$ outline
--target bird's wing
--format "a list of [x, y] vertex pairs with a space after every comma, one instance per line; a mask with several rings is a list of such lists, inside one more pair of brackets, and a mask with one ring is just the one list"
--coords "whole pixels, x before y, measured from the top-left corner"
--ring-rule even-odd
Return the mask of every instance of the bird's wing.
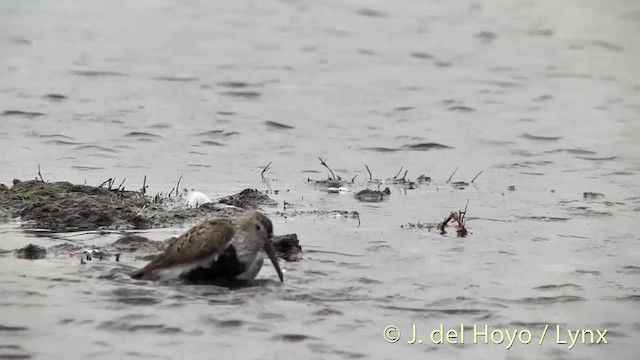
[[143, 268], [132, 275], [133, 278], [141, 278], [153, 271], [159, 269], [166, 268], [203, 260], [209, 257], [222, 254], [228, 247], [232, 241], [235, 231], [234, 226], [227, 221], [223, 220], [213, 220], [194, 227], [176, 239], [157, 257]]

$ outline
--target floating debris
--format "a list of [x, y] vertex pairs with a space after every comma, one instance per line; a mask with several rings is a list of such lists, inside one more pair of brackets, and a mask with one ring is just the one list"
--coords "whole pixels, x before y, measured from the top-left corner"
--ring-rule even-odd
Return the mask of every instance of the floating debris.
[[347, 193], [351, 192], [351, 190], [345, 187], [328, 187], [327, 190], [330, 193]]
[[383, 191], [366, 189], [358, 192], [354, 195], [357, 200], [364, 202], [380, 202], [386, 199], [391, 193], [390, 189], [387, 186]]
[[604, 194], [595, 192], [584, 192], [583, 195], [583, 197], [585, 200], [590, 199], [595, 199], [604, 198], [605, 196]]

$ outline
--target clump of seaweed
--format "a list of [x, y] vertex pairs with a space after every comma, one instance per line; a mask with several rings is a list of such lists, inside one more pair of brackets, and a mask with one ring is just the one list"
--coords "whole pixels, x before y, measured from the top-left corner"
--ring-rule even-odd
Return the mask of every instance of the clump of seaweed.
[[447, 233], [446, 229], [450, 222], [453, 221], [456, 229], [456, 233], [458, 237], [466, 237], [469, 232], [466, 226], [465, 216], [466, 216], [468, 205], [468, 200], [464, 210], [450, 212], [448, 216], [441, 222], [433, 223], [409, 223], [405, 225], [401, 225], [400, 228], [405, 228], [426, 229], [429, 231], [434, 228], [437, 228], [442, 235]]

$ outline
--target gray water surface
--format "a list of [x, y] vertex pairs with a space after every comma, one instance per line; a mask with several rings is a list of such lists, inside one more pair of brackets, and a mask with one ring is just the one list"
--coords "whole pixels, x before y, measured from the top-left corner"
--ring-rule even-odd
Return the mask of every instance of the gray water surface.
[[[127, 189], [139, 189], [146, 174], [150, 192], [169, 191], [183, 173], [182, 184], [217, 198], [249, 187], [280, 192], [271, 196], [281, 204], [269, 210], [277, 234], [297, 233], [306, 255], [300, 263], [283, 263], [285, 282], [280, 284], [273, 269], [265, 266], [255, 287], [232, 291], [211, 287], [135, 282], [122, 273], [145, 264], [123, 256], [122, 263], [94, 262], [81, 267], [76, 258], [30, 261], [0, 257], [0, 359], [181, 359], [185, 358], [308, 359], [563, 359], [638, 358], [640, 327], [640, 249], [638, 236], [640, 165], [640, 2], [630, 0], [536, 1], [213, 1], [2, 1], [0, 12], [0, 181], [34, 178], [39, 163], [44, 179], [98, 185], [110, 177], [125, 179]], [[330, 194], [306, 182], [328, 176], [316, 157], [321, 156], [345, 180], [357, 175], [351, 190], [369, 188], [366, 163], [377, 180], [393, 177], [403, 165], [410, 180], [424, 173], [435, 181], [408, 190], [394, 185], [388, 202], [360, 203], [350, 194]], [[93, 232], [57, 234], [26, 231], [14, 220], [0, 224], [0, 249], [15, 249], [30, 243], [47, 246], [65, 242], [99, 245], [118, 239], [118, 234]], [[400, 226], [410, 223], [440, 221], [451, 211], [463, 209], [469, 199], [467, 238]], [[472, 344], [473, 326], [532, 332], [531, 344]], [[557, 344], [556, 324], [568, 330], [607, 329], [607, 344]], [[285, 200], [299, 210], [358, 210], [361, 220], [332, 216], [277, 216]], [[466, 327], [465, 344], [432, 344], [428, 334], [443, 322], [445, 330]], [[185, 228], [144, 231], [144, 235], [159, 241], [185, 232]], [[402, 331], [397, 343], [384, 341], [383, 330], [392, 324]], [[445, 182], [456, 167], [452, 181], [468, 181], [483, 170], [474, 183], [460, 190]], [[415, 323], [425, 344], [407, 344]], [[543, 345], [537, 345], [546, 324], [551, 326]], [[584, 192], [602, 193], [605, 197], [585, 198]], [[264, 181], [259, 173], [271, 161]]]

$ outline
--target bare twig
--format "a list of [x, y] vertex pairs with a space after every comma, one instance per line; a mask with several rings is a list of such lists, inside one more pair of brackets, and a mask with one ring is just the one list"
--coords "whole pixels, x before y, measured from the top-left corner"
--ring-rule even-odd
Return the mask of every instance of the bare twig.
[[481, 170], [471, 181], [471, 183], [475, 183], [474, 182], [483, 172], [483, 170]]
[[400, 179], [402, 180], [406, 180], [406, 176], [408, 172], [408, 170], [406, 170], [402, 178]]
[[102, 188], [105, 185], [109, 183], [112, 179], [110, 178], [106, 180], [98, 186], [98, 188]]
[[168, 195], [168, 199], [169, 197], [170, 199], [171, 195], [175, 189], [176, 188], [172, 188], [172, 189]]
[[143, 186], [141, 190], [142, 195], [145, 195], [147, 187], [146, 184], [146, 175], [144, 175], [143, 184]]
[[465, 216], [468, 208], [469, 200], [468, 199], [464, 209], [457, 212], [451, 212], [447, 218], [443, 222], [438, 224], [438, 228], [442, 234], [446, 234], [445, 228], [450, 221], [453, 220], [457, 223], [457, 227], [456, 232], [459, 237], [464, 237], [468, 234], [468, 230], [466, 229], [465, 220]]
[[446, 219], [441, 223], [438, 225], [438, 229], [444, 234], [446, 232], [444, 229], [450, 220], [451, 220], [455, 217], [455, 213], [453, 212], [452, 211]]
[[355, 180], [358, 175], [357, 174], [352, 178], [351, 183], [353, 184]]
[[464, 211], [459, 211], [460, 215], [460, 221], [463, 222], [466, 215], [469, 202], [469, 199], [467, 199], [467, 202], [465, 206]]
[[120, 190], [122, 186], [126, 180], [126, 177], [125, 177], [118, 187], [117, 189]]
[[369, 174], [370, 180], [371, 182], [372, 180], [372, 175], [370, 170], [368, 166], [365, 164], [365, 166]]
[[178, 196], [179, 192], [179, 188], [180, 182], [183, 176], [183, 174], [181, 174], [178, 180], [176, 188], [175, 187], [176, 192], [176, 196]]
[[358, 220], [358, 224], [357, 227], [360, 227], [361, 223], [360, 217], [358, 212], [355, 212], [357, 220]]
[[403, 165], [400, 170], [399, 169], [398, 173], [392, 178], [395, 179], [399, 176], [403, 169]]
[[40, 168], [40, 164], [38, 164], [38, 175], [40, 179], [43, 183], [45, 182], [41, 174]]
[[446, 182], [448, 183], [450, 182], [457, 171], [458, 169], [458, 167], [456, 167], [452, 174], [451, 174], [449, 178]]
[[264, 167], [261, 173], [261, 178], [264, 179], [264, 173], [269, 170], [270, 166], [272, 162], [269, 162], [267, 166]]
[[329, 170], [331, 174], [333, 179], [335, 180], [336, 178], [335, 174], [333, 172], [328, 166], [326, 163], [326, 158], [324, 161], [322, 158], [318, 157], [318, 158], [323, 166], [324, 166]]
[[458, 224], [456, 232], [458, 237], [464, 237], [468, 235], [468, 231], [466, 228], [464, 219], [466, 214], [468, 204], [468, 200], [464, 212], [462, 211], [459, 212], [459, 216], [455, 218]]

